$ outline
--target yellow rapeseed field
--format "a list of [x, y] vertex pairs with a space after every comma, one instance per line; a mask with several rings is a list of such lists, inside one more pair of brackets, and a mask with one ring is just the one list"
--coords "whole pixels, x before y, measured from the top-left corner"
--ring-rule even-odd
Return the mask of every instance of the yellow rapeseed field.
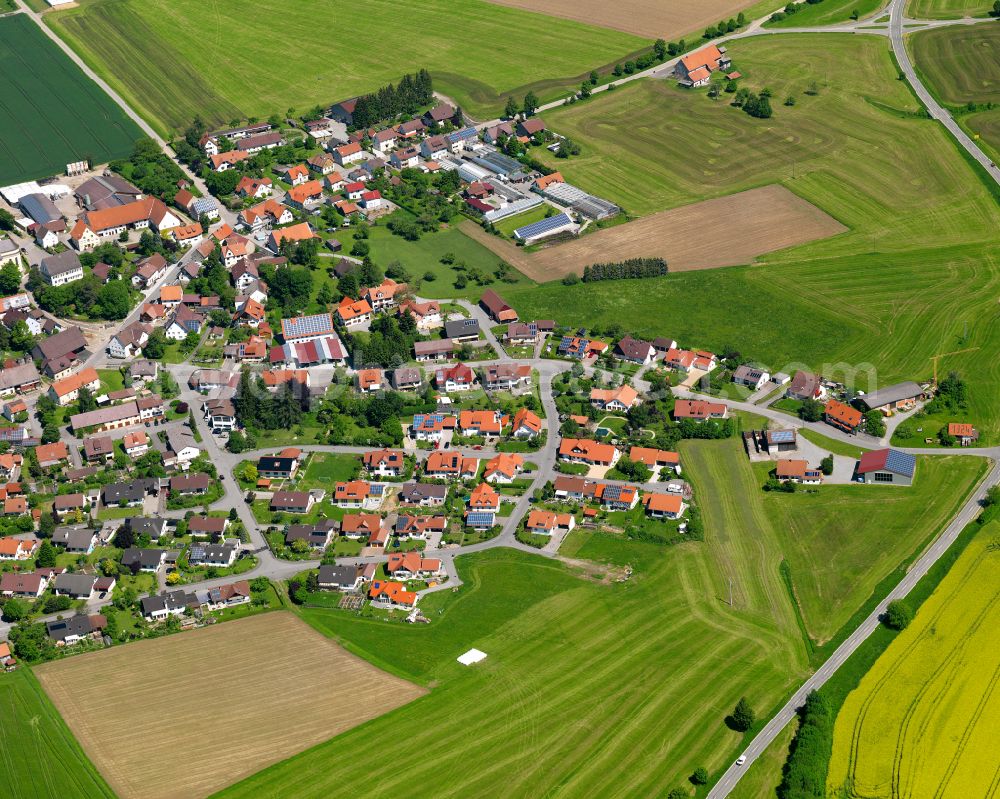
[[940, 799], [996, 796], [1000, 791], [1000, 758], [997, 747], [1000, 730], [1000, 523], [991, 523], [972, 542], [905, 631], [901, 633], [846, 700], [836, 721], [833, 754], [828, 782], [828, 795], [840, 797], [936, 797]]

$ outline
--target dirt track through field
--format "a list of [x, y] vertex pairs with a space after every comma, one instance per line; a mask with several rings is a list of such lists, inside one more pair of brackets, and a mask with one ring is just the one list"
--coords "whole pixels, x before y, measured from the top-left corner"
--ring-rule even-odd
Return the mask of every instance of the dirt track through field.
[[652, 39], [662, 37], [668, 40], [693, 31], [699, 32], [710, 25], [715, 25], [721, 20], [733, 17], [753, 4], [745, 0], [711, 0], [701, 3], [690, 0], [628, 0], [623, 3], [609, 3], [601, 0], [489, 0], [494, 3], [604, 27]]
[[121, 799], [190, 799], [207, 796], [263, 768], [423, 695], [424, 689], [382, 671], [351, 654], [289, 613], [275, 612], [44, 664], [35, 671], [39, 680], [93, 762]]
[[763, 254], [838, 234], [848, 229], [818, 208], [781, 186], [774, 184], [657, 213], [629, 223], [587, 234], [576, 240], [529, 253], [507, 241], [487, 233], [470, 221], [462, 223], [461, 229], [537, 282], [551, 281], [571, 273], [582, 274], [585, 265], [601, 262], [614, 262], [636, 257], [661, 257], [667, 260], [670, 271], [675, 272], [749, 264]]

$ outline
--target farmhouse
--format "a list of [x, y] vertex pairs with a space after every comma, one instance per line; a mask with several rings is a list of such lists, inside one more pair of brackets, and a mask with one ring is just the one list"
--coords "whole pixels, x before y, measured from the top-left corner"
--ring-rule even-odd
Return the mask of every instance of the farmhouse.
[[69, 249], [55, 255], [51, 255], [41, 259], [39, 271], [45, 282], [52, 286], [60, 286], [84, 278], [83, 268], [77, 254]]
[[594, 466], [611, 466], [617, 461], [620, 455], [619, 451], [611, 445], [587, 439], [563, 438], [560, 444], [559, 457], [563, 460], [576, 463], [582, 463]]
[[834, 399], [829, 399], [824, 407], [824, 419], [830, 425], [849, 433], [856, 433], [863, 420], [863, 414], [856, 409], [844, 403]]
[[796, 459], [781, 459], [776, 462], [774, 473], [777, 479], [783, 481], [789, 481], [806, 484], [821, 484], [823, 479], [822, 472], [817, 469], [810, 468], [807, 461]]
[[916, 460], [913, 455], [892, 449], [870, 450], [863, 453], [856, 466], [855, 473], [857, 482], [900, 485], [907, 486], [912, 484], [914, 479]]
[[97, 392], [100, 388], [100, 379], [95, 369], [89, 367], [77, 373], [56, 381], [50, 386], [48, 394], [59, 406], [65, 406], [77, 401], [80, 390], [85, 388], [91, 392]]
[[924, 392], [920, 385], [912, 381], [908, 381], [879, 389], [859, 398], [863, 404], [871, 410], [880, 410], [884, 415], [889, 415], [898, 410], [907, 410], [913, 408], [918, 400], [923, 397]]
[[947, 429], [947, 434], [956, 440], [961, 447], [970, 446], [979, 440], [979, 432], [972, 424], [966, 423], [949, 423]]
[[676, 420], [687, 419], [702, 422], [711, 419], [725, 419], [728, 414], [728, 407], [723, 403], [716, 403], [700, 400], [679, 400], [675, 402], [673, 415]]
[[711, 44], [680, 59], [675, 68], [675, 72], [679, 85], [690, 87], [696, 87], [705, 85], [709, 82], [712, 71], [726, 69], [731, 65], [731, 61], [727, 55], [725, 48]]

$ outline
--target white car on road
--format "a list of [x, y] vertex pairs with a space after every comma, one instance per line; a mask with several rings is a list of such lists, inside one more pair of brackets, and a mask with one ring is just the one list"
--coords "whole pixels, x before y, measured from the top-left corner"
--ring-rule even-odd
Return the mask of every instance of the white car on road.
[[745, 763], [747, 758], [746, 755], [740, 755], [736, 761], [736, 766], [741, 766]]

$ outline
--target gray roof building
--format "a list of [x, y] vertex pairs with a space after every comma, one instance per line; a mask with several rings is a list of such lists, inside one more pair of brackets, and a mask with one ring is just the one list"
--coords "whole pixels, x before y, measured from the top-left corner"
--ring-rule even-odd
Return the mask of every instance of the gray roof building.
[[54, 589], [57, 594], [64, 594], [74, 598], [90, 598], [97, 577], [93, 575], [74, 573], [64, 573], [58, 575], [54, 583]]
[[82, 266], [79, 258], [76, 252], [72, 250], [65, 250], [63, 252], [48, 256], [42, 259], [40, 263], [40, 273], [51, 278], [78, 270], [82, 270]]
[[20, 208], [36, 223], [43, 224], [62, 219], [62, 214], [48, 195], [40, 193], [34, 193], [23, 196], [19, 202]]

